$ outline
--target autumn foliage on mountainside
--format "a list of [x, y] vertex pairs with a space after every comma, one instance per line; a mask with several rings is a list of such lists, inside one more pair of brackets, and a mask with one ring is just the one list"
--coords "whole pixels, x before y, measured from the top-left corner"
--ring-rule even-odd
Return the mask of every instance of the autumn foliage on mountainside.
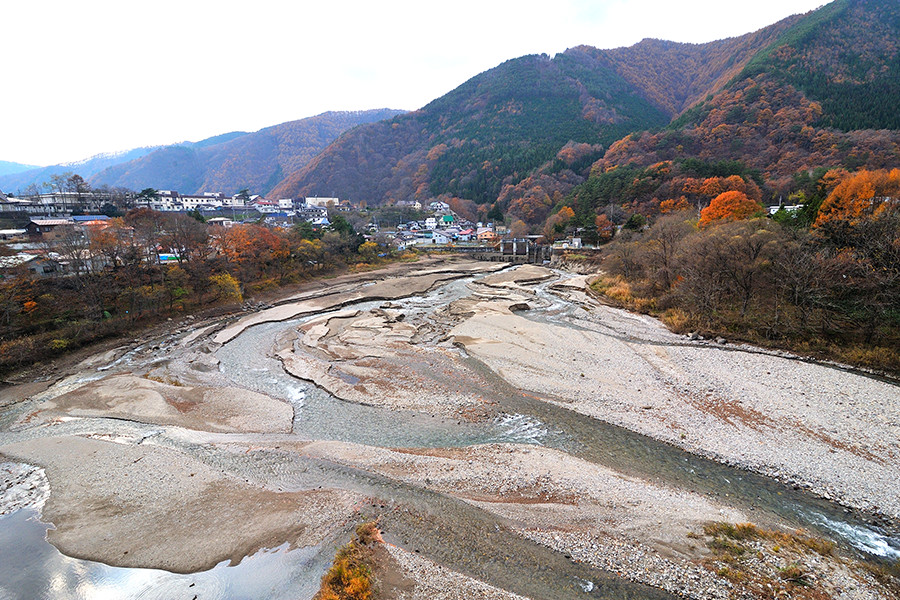
[[900, 4], [894, 0], [835, 0], [812, 13], [787, 30], [772, 47], [756, 56], [747, 66], [741, 76], [754, 76], [760, 73], [767, 73], [780, 83], [792, 86], [820, 104], [824, 110], [820, 126], [837, 129], [842, 131], [900, 129], [900, 114], [896, 109], [900, 91], [900, 46], [897, 41], [900, 24]]
[[900, 199], [900, 168], [891, 170], [870, 171], [865, 170], [846, 176], [833, 190], [824, 201], [819, 209], [818, 216], [814, 224], [815, 228], [832, 228], [836, 222], [843, 222], [852, 227], [883, 212], [893, 210]]
[[646, 39], [630, 47], [607, 50], [585, 49], [590, 52], [601, 54], [614, 65], [617, 72], [641, 90], [656, 104], [664, 108], [668, 114], [675, 116], [710, 94], [719, 90], [735, 77], [753, 56], [775, 40], [802, 17], [798, 15], [783, 20], [763, 29], [737, 37], [703, 44], [683, 44], [664, 40]]
[[738, 160], [772, 180], [787, 179], [797, 172], [822, 166], [844, 166], [851, 169], [891, 167], [900, 158], [900, 132], [884, 130], [867, 130], [843, 132], [818, 126], [823, 113], [821, 105], [812, 101], [790, 86], [779, 84], [765, 75], [747, 79], [689, 110], [682, 116], [683, 126], [656, 133], [645, 133], [624, 138], [612, 146], [593, 169], [605, 170], [620, 165], [646, 166], [663, 161], [691, 157], [704, 161]]

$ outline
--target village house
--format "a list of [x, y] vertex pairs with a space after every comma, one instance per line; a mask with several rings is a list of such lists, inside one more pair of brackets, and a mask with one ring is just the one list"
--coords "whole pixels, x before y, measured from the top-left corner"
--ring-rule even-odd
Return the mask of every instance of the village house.
[[261, 213], [276, 213], [281, 212], [278, 204], [279, 203], [265, 200], [260, 197], [257, 197], [248, 203], [248, 207], [253, 208]]
[[400, 238], [396, 238], [390, 241], [390, 246], [397, 251], [403, 252], [407, 249], [408, 245], [408, 241], [404, 239]]
[[420, 201], [414, 200], [401, 200], [394, 205], [401, 208], [410, 208], [417, 211], [422, 211], [422, 205]]
[[776, 214], [779, 210], [783, 209], [789, 213], [793, 213], [799, 211], [804, 205], [774, 205], [772, 206], [768, 206], [767, 209], [769, 216]]
[[225, 217], [215, 217], [207, 220], [207, 224], [211, 226], [219, 226], [227, 229], [233, 227], [235, 223], [233, 220]]
[[288, 228], [292, 226], [294, 222], [294, 217], [293, 213], [279, 212], [275, 212], [266, 214], [264, 220], [265, 225], [269, 227]]
[[106, 215], [77, 215], [70, 218], [74, 224], [76, 229], [80, 231], [84, 231], [86, 227], [93, 227], [104, 228], [109, 226], [110, 217]]
[[0, 198], [0, 212], [13, 212], [37, 215], [57, 215], [68, 216], [75, 212], [100, 212], [105, 205], [110, 204], [119, 205], [131, 199], [132, 195], [128, 192], [95, 190], [87, 192], [55, 192], [32, 195], [19, 198], [8, 197]]
[[4, 230], [0, 230], [0, 240], [5, 241], [19, 241], [24, 240], [27, 234], [27, 230], [23, 229], [6, 229]]
[[36, 202], [28, 200], [16, 198], [8, 198], [5, 200], [0, 200], [0, 212], [17, 213], [22, 213], [36, 215], [46, 215], [50, 211], [44, 206]]
[[312, 222], [319, 219], [323, 219], [327, 218], [327, 208], [323, 206], [315, 206], [304, 203], [295, 208], [295, 215], [301, 220]]
[[446, 245], [451, 242], [451, 238], [443, 232], [436, 230], [432, 232], [431, 241], [432, 244], [442, 245]]
[[137, 202], [140, 206], [161, 212], [168, 212], [187, 211], [219, 208], [225, 206], [244, 206], [244, 199], [237, 196], [229, 198], [220, 192], [205, 192], [201, 194], [182, 194], [174, 190], [158, 190], [155, 198], [141, 199]]
[[68, 233], [74, 230], [74, 221], [69, 218], [32, 218], [26, 227], [26, 232], [29, 237], [47, 240], [59, 239]]
[[492, 227], [478, 227], [476, 234], [476, 239], [480, 242], [489, 243], [493, 243], [498, 238]]
[[457, 239], [461, 241], [470, 241], [476, 233], [474, 229], [468, 228], [459, 231], [457, 235]]
[[0, 278], [15, 277], [17, 270], [26, 269], [35, 275], [42, 276], [54, 274], [59, 271], [59, 264], [49, 255], [45, 256], [38, 254], [22, 252], [12, 256], [0, 257]]

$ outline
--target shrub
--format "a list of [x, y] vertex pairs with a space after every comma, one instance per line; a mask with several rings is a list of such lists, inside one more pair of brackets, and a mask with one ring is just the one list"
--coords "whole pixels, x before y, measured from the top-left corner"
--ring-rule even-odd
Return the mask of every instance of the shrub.
[[691, 320], [689, 315], [684, 310], [676, 308], [672, 308], [665, 311], [661, 317], [662, 322], [672, 331], [676, 333], [685, 333], [691, 329]]
[[66, 349], [69, 345], [69, 340], [63, 338], [51, 340], [48, 345], [51, 350], [56, 351], [62, 351]]
[[313, 600], [371, 600], [372, 594], [374, 561], [371, 545], [383, 542], [375, 522], [368, 522], [358, 526], [353, 540], [338, 550], [333, 565], [323, 577], [321, 587]]
[[802, 586], [806, 586], [810, 585], [807, 575], [798, 565], [794, 564], [785, 567], [779, 570], [779, 574], [781, 578], [795, 585]]

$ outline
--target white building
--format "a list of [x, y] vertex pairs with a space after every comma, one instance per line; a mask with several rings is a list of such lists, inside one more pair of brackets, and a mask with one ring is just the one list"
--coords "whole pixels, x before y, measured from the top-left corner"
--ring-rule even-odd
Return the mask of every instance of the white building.
[[319, 207], [327, 207], [330, 202], [334, 206], [338, 206], [340, 202], [339, 198], [335, 197], [320, 197], [316, 196], [314, 197], [309, 197], [305, 198], [305, 202], [307, 205]]
[[411, 208], [419, 212], [422, 208], [422, 204], [417, 200], [401, 200], [396, 203], [396, 206], [399, 207]]
[[239, 195], [235, 195], [230, 198], [223, 198], [223, 206], [230, 207], [245, 207], [245, 198]]
[[445, 245], [450, 243], [451, 239], [450, 237], [443, 233], [436, 230], [432, 235], [431, 240], [433, 244]]

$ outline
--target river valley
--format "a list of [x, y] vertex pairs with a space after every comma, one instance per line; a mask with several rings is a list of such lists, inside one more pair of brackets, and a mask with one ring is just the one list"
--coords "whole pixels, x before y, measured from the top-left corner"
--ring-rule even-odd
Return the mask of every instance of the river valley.
[[[311, 598], [336, 549], [362, 520], [378, 519], [398, 581], [385, 591], [387, 598], [748, 598], [763, 597], [720, 562], [706, 528], [712, 522], [749, 523], [785, 536], [754, 538], [752, 574], [771, 574], [770, 590], [813, 590], [823, 598], [893, 598], [897, 582], [872, 574], [900, 560], [900, 386], [862, 373], [734, 344], [692, 340], [670, 333], [653, 319], [604, 306], [586, 292], [590, 277], [534, 266], [517, 267], [452, 259], [434, 259], [317, 284], [274, 305], [222, 322], [185, 321], [161, 336], [149, 337], [91, 357], [54, 380], [18, 382], [0, 390], [0, 554], [15, 557], [0, 564], [0, 598]], [[826, 539], [836, 550], [816, 553], [786, 540]], [[795, 566], [804, 572], [802, 587], [784, 575]]]

